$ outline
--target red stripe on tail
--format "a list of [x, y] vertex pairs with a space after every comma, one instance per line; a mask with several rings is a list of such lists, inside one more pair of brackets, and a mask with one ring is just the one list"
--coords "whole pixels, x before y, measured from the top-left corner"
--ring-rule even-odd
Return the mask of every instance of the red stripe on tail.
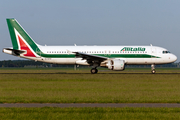
[[25, 56], [32, 57], [36, 57], [32, 51], [30, 49], [20, 37], [21, 36], [18, 36], [20, 47], [21, 50], [26, 50], [27, 52], [27, 53], [23, 55]]

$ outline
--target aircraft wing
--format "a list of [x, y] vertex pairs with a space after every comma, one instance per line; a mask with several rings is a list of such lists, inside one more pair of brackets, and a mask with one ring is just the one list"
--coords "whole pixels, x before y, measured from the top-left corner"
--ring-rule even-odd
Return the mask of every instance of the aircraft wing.
[[79, 52], [72, 52], [75, 53], [77, 57], [80, 57], [87, 60], [88, 61], [92, 61], [90, 62], [94, 61], [98, 61], [101, 62], [106, 60], [109, 58], [100, 56], [88, 54]]

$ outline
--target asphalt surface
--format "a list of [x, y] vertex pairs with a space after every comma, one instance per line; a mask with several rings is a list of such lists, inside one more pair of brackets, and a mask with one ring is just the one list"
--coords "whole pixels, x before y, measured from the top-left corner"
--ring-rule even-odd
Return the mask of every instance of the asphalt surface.
[[83, 107], [118, 107], [116, 108], [125, 107], [166, 107], [173, 108], [180, 107], [180, 104], [178, 103], [2, 103], [1, 105], [0, 103], [0, 107], [29, 107], [27, 108], [32, 107], [58, 107], [62, 108], [73, 107], [80, 107], [78, 108]]

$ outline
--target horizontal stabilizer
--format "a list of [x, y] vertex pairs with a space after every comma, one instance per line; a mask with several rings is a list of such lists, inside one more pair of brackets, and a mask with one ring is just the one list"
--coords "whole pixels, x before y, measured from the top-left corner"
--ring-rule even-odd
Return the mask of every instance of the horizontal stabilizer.
[[18, 56], [23, 53], [25, 53], [27, 52], [23, 50], [19, 50], [8, 48], [4, 48], [3, 51], [5, 53], [13, 55]]

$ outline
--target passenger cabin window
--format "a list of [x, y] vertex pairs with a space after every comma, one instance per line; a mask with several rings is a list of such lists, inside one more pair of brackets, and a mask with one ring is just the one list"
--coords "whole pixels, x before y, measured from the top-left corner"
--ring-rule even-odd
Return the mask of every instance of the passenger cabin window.
[[163, 55], [164, 54], [170, 53], [170, 51], [163, 51]]

